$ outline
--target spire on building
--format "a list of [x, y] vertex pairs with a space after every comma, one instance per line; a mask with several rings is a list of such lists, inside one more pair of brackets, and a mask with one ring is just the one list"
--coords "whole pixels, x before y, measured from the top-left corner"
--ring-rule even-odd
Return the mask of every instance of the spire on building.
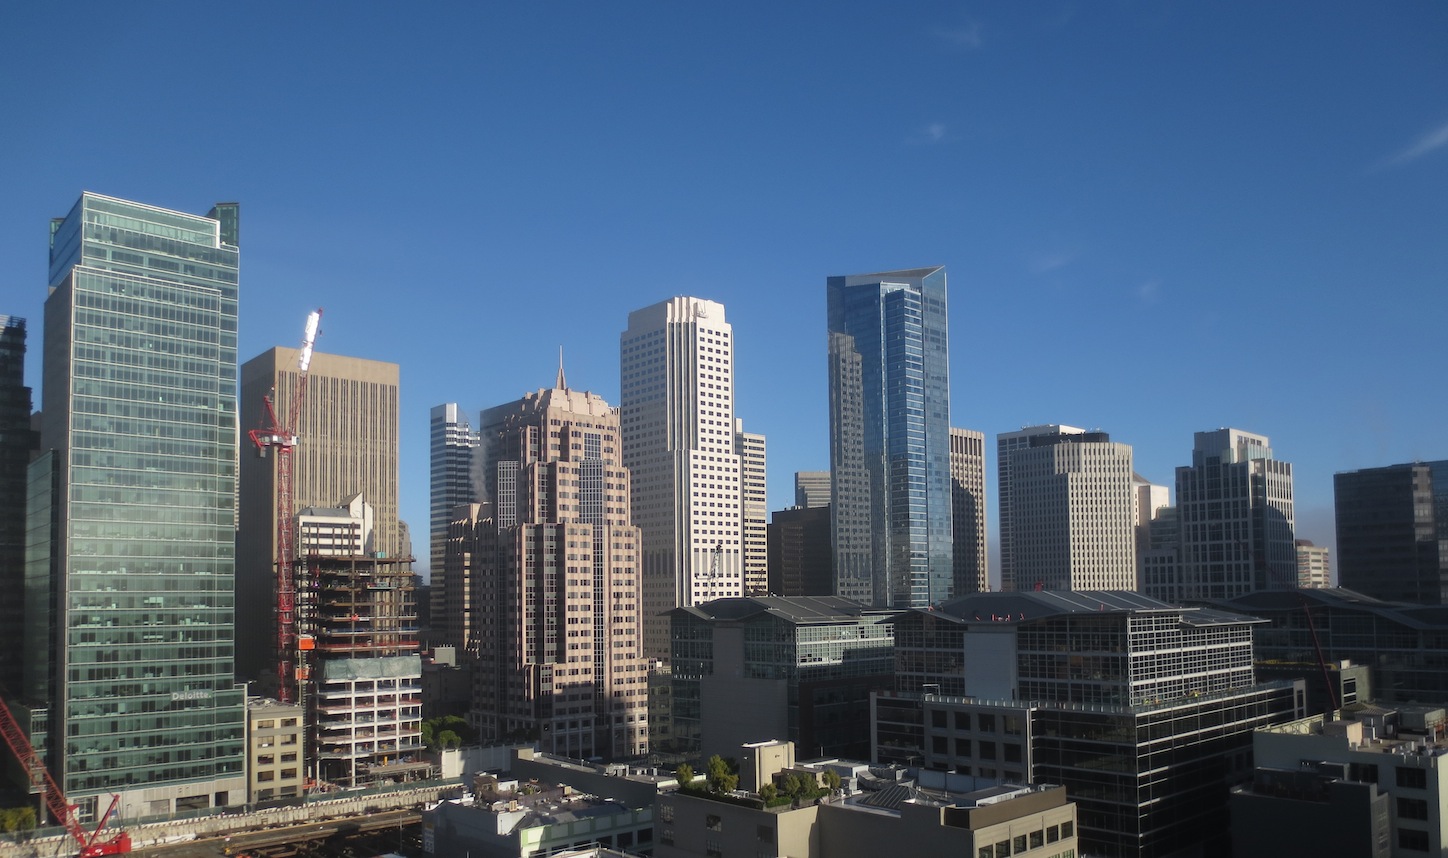
[[566, 382], [563, 361], [563, 348], [560, 344], [559, 353], [559, 362], [558, 373], [555, 388], [562, 390], [568, 390]]

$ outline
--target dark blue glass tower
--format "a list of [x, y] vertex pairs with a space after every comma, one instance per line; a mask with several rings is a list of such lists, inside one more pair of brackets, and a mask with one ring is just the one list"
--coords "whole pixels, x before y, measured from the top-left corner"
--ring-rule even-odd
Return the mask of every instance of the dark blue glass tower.
[[837, 594], [879, 607], [925, 607], [952, 596], [952, 541], [949, 451], [949, 395], [946, 274], [941, 267], [828, 278], [832, 511]]

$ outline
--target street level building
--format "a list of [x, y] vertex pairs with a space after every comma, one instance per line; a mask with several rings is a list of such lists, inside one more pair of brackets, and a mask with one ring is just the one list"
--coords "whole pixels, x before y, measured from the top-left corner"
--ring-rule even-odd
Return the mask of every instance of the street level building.
[[47, 736], [31, 732], [31, 744], [48, 748], [47, 765], [83, 819], [94, 819], [114, 793], [121, 818], [243, 804], [246, 800], [244, 691], [234, 678], [237, 311], [238, 289], [238, 206], [220, 203], [203, 217], [86, 192], [66, 216], [51, 223], [49, 296], [45, 306], [41, 456], [31, 465], [26, 584], [24, 693], [34, 727], [43, 719]]
[[304, 749], [306, 726], [304, 707], [297, 704], [283, 704], [271, 699], [251, 698], [247, 702], [248, 803], [255, 805], [301, 797], [307, 773], [305, 768], [308, 762]]
[[1395, 465], [1336, 474], [1334, 478], [1339, 584], [1357, 592], [1380, 599], [1429, 605], [1448, 604], [1448, 460]]
[[1261, 621], [1217, 610], [1178, 607], [1125, 591], [976, 593], [930, 611], [912, 610], [896, 617], [897, 690], [874, 699], [874, 760], [1017, 783], [1064, 784], [1078, 807], [1083, 852], [1111, 856], [1164, 856], [1201, 845], [1209, 855], [1225, 849], [1228, 786], [1250, 777], [1251, 731], [1301, 716], [1305, 693], [1300, 682], [1257, 682], [1253, 673], [1251, 629]]
[[[937, 778], [928, 786], [925, 771], [919, 780], [895, 779], [896, 770], [877, 771], [866, 765], [836, 758], [794, 763], [792, 743], [763, 742], [747, 745], [730, 755], [742, 757], [741, 793], [719, 796], [700, 789], [670, 791], [658, 795], [655, 813], [656, 835], [654, 853], [659, 858], [756, 858], [761, 855], [812, 858], [876, 858], [906, 849], [912, 854], [969, 856], [973, 858], [1075, 858], [1078, 848], [1075, 807], [1062, 786], [1004, 786], [968, 778]], [[820, 796], [800, 799], [766, 798], [760, 791], [767, 784], [777, 793], [790, 780]], [[825, 772], [844, 773], [840, 790], [822, 789]], [[771, 753], [756, 766], [749, 765], [749, 757], [775, 751], [783, 744], [785, 754]]]
[[1291, 662], [1303, 664], [1308, 672], [1320, 674], [1319, 657], [1330, 663], [1343, 661], [1370, 667], [1373, 699], [1386, 705], [1431, 704], [1448, 700], [1448, 665], [1441, 654], [1448, 649], [1448, 619], [1439, 607], [1379, 600], [1342, 588], [1289, 591], [1259, 591], [1232, 599], [1202, 603], [1221, 609], [1267, 620], [1253, 630], [1255, 657], [1261, 662]]
[[[1252, 744], [1257, 774], [1255, 788], [1234, 793], [1233, 811], [1245, 813], [1239, 822], [1272, 819], [1272, 825], [1251, 832], [1234, 820], [1234, 843], [1253, 837], [1280, 846], [1296, 840], [1297, 831], [1282, 825], [1295, 817], [1339, 836], [1338, 845], [1330, 854], [1413, 856], [1442, 854], [1448, 844], [1448, 744], [1444, 738], [1444, 710], [1440, 707], [1357, 707], [1344, 710], [1341, 720], [1316, 716], [1257, 731]], [[1282, 782], [1290, 776], [1318, 775], [1326, 796], [1284, 796], [1260, 789], [1263, 780]], [[1294, 841], [1287, 850], [1304, 855]], [[1326, 812], [1334, 805], [1338, 815]], [[1247, 854], [1273, 854], [1261, 850]]]
[[673, 736], [679, 751], [707, 758], [713, 754], [730, 755], [751, 738], [765, 735], [786, 739], [819, 754], [864, 756], [869, 742], [868, 702], [872, 691], [888, 688], [893, 664], [891, 611], [872, 610], [842, 597], [769, 597], [723, 599], [671, 612], [673, 650], [672, 671]]
[[743, 478], [741, 457], [736, 451], [734, 400], [734, 340], [722, 303], [696, 298], [677, 297], [630, 313], [620, 344], [622, 465], [630, 471], [633, 486], [629, 501], [632, 519], [642, 533], [642, 564], [644, 651], [650, 658], [669, 658], [668, 622], [664, 614], [675, 607], [744, 594]]
[[945, 268], [936, 267], [827, 278], [830, 441], [836, 594], [878, 608], [924, 607], [951, 598], [953, 586], [949, 404], [948, 318]]

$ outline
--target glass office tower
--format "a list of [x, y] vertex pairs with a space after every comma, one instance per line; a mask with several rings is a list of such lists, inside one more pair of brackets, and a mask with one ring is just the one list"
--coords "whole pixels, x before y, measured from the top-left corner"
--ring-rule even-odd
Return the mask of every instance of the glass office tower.
[[65, 218], [51, 222], [50, 296], [44, 310], [42, 449], [53, 450], [32, 469], [32, 486], [45, 486], [47, 469], [58, 491], [35, 493], [29, 513], [32, 533], [54, 528], [46, 546], [33, 546], [27, 587], [49, 589], [33, 598], [53, 604], [50, 629], [27, 638], [45, 652], [28, 652], [30, 691], [48, 703], [49, 763], [69, 797], [89, 813], [100, 795], [120, 794], [123, 818], [245, 802], [243, 696], [233, 677], [238, 255], [236, 205], [220, 204], [205, 218], [86, 193]]
[[828, 278], [831, 457], [836, 594], [879, 607], [926, 607], [952, 596], [952, 547], [946, 275], [943, 267]]

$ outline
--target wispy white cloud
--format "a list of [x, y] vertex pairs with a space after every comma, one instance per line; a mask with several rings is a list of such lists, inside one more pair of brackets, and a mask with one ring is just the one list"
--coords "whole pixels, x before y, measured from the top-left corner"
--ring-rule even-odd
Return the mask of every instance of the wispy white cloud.
[[1378, 162], [1372, 169], [1376, 171], [1405, 165], [1448, 146], [1448, 122], [1421, 136], [1404, 149]]
[[1154, 304], [1158, 301], [1161, 284], [1160, 279], [1151, 279], [1143, 283], [1137, 287], [1137, 296], [1141, 303], [1146, 304]]
[[972, 50], [980, 48], [983, 44], [981, 24], [977, 21], [968, 21], [960, 25], [952, 27], [937, 27], [934, 32], [937, 37], [954, 46], [963, 49]]
[[931, 122], [916, 130], [908, 139], [908, 143], [918, 145], [934, 145], [948, 142], [952, 139], [948, 132], [947, 126], [942, 122]]
[[1060, 269], [1074, 262], [1079, 254], [1079, 248], [1070, 247], [1038, 253], [1027, 260], [1027, 265], [1030, 272], [1037, 275], [1043, 274]]

